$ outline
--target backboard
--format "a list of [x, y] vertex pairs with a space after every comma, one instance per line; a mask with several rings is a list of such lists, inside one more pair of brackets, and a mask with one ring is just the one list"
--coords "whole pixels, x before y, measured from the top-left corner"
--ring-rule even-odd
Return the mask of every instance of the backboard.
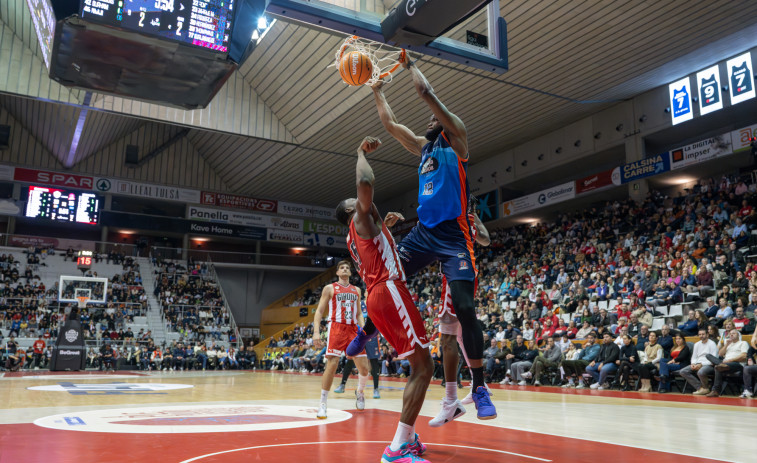
[[77, 297], [88, 296], [88, 303], [107, 303], [108, 278], [88, 277], [61, 275], [59, 280], [58, 295], [59, 303], [79, 303]]
[[[396, 7], [415, 14], [415, 8], [427, 3], [428, 8], [432, 8], [436, 5], [430, 0], [259, 0], [266, 2], [265, 12], [267, 16], [271, 16], [287, 21], [297, 21], [321, 28], [405, 48], [412, 53], [421, 54], [500, 74], [508, 70], [506, 22], [501, 16], [499, 0], [494, 0], [431, 42], [420, 45], [387, 41], [382, 33], [382, 24]], [[458, 18], [449, 24], [456, 24]]]

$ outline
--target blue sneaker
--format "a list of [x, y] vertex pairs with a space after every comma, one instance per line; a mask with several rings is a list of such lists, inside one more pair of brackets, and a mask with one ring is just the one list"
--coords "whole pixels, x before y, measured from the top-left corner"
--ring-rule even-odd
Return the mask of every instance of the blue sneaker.
[[380, 394], [378, 389], [374, 389], [373, 396], [374, 399], [380, 399]]
[[484, 386], [479, 386], [472, 394], [472, 398], [477, 410], [477, 417], [481, 420], [487, 420], [496, 418], [497, 416], [496, 410], [490, 398], [490, 394]]
[[378, 330], [374, 331], [374, 333], [368, 336], [363, 329], [359, 329], [357, 334], [350, 343], [346, 349], [345, 353], [348, 357], [352, 357], [356, 356], [364, 351], [366, 345], [370, 340], [378, 335]]
[[335, 388], [334, 392], [336, 393], [340, 393], [340, 394], [345, 392], [345, 386], [344, 384], [340, 384], [337, 388]]
[[410, 450], [408, 443], [404, 443], [398, 451], [392, 451], [389, 445], [387, 446], [382, 456], [381, 463], [431, 463], [426, 460], [413, 454]]

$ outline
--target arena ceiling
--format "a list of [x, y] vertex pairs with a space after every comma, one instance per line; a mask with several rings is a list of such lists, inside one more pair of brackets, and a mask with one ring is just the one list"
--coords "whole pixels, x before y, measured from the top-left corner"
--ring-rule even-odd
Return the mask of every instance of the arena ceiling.
[[[239, 194], [330, 206], [354, 192], [354, 150], [363, 135], [379, 135], [386, 144], [372, 157], [377, 180], [377, 201], [382, 201], [417, 187], [416, 160], [388, 136], [379, 123], [369, 88], [347, 88], [330, 65], [343, 36], [280, 19], [207, 110], [190, 113], [93, 93], [87, 106], [84, 91], [64, 89], [52, 96], [29, 89], [10, 91], [2, 85], [4, 71], [0, 66], [0, 104], [65, 168], [96, 174], [98, 169], [107, 169], [117, 176], [124, 166], [94, 167], [84, 161], [138, 130], [149, 129], [167, 140], [186, 128], [185, 137], [228, 191]], [[507, 20], [510, 71], [500, 76], [425, 57], [418, 63], [443, 102], [466, 123], [473, 164], [639, 94], [755, 45], [757, 2], [694, 0], [685, 2], [545, 1], [501, 1], [501, 15]], [[20, 45], [35, 56], [37, 68], [43, 62], [25, 0], [0, 2], [0, 48]], [[416, 95], [406, 72], [401, 72], [385, 90], [398, 120], [422, 134], [429, 112]], [[77, 144], [73, 144], [76, 121], [85, 116], [85, 128]], [[182, 186], [203, 188], [186, 179]]]

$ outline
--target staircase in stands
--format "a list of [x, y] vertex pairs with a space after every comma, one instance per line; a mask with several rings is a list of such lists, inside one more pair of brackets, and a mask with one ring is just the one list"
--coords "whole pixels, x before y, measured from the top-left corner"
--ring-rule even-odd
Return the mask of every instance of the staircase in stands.
[[155, 295], [155, 289], [156, 285], [154, 267], [150, 259], [145, 257], [138, 257], [137, 260], [139, 264], [144, 289], [146, 293], [148, 301], [147, 321], [149, 328], [152, 332], [152, 337], [156, 345], [162, 345], [167, 339], [164, 320], [160, 303], [158, 299]]

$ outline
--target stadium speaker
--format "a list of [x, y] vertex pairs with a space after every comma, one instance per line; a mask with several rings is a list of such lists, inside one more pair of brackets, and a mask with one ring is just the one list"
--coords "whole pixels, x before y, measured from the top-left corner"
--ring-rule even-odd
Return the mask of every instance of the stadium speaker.
[[11, 127], [8, 125], [0, 125], [0, 150], [6, 149], [9, 147], [9, 143]]
[[135, 145], [127, 145], [126, 147], [125, 160], [125, 164], [134, 166], [138, 165], [139, 161], [139, 147]]

